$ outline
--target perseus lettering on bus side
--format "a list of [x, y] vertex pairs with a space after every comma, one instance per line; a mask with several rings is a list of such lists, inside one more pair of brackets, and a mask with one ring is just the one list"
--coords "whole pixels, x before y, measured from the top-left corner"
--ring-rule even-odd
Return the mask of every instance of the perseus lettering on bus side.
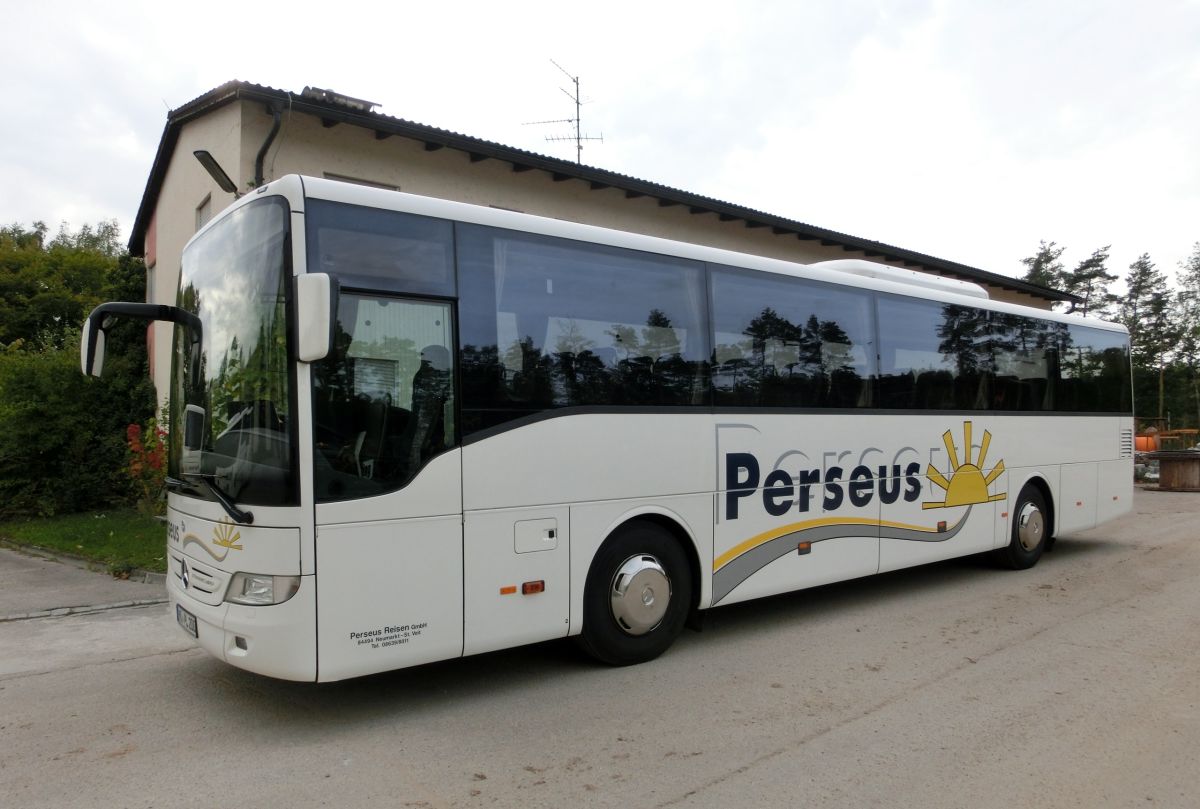
[[866, 507], [877, 495], [883, 504], [891, 504], [902, 498], [907, 502], [914, 502], [921, 496], [920, 464], [914, 461], [906, 464], [879, 465], [873, 469], [862, 463], [848, 470], [841, 466], [793, 470], [773, 469], [763, 480], [758, 459], [751, 453], [726, 453], [725, 459], [726, 520], [736, 520], [739, 516], [739, 502], [758, 493], [765, 511], [771, 516], [782, 516], [791, 511], [804, 513], [818, 510], [826, 512], [836, 511], [848, 502], [852, 507]]

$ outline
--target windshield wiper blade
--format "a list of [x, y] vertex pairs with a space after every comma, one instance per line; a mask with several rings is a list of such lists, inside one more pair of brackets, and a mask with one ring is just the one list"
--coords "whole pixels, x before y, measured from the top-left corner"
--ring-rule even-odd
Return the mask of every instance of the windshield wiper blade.
[[205, 485], [208, 490], [229, 515], [232, 519], [241, 524], [252, 524], [254, 519], [252, 512], [240, 510], [229, 495], [210, 479], [217, 477], [213, 475], [207, 475], [196, 473], [184, 473], [185, 477], [195, 478]]

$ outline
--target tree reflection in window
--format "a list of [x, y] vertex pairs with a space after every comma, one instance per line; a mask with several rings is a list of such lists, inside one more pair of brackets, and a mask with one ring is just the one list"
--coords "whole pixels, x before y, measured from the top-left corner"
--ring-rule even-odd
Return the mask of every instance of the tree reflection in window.
[[703, 266], [695, 262], [623, 249], [482, 228], [459, 228], [460, 303], [463, 329], [460, 353], [463, 384], [463, 421], [466, 434], [551, 408], [609, 406], [690, 406], [708, 404], [707, 331], [705, 320]]
[[[793, 278], [753, 275], [722, 269], [713, 273], [713, 309], [715, 340], [713, 381], [716, 405], [748, 407], [858, 407], [870, 405], [870, 359], [869, 297], [856, 291], [803, 282]], [[757, 308], [763, 300], [773, 301], [771, 306]]]
[[197, 316], [204, 325], [197, 370], [188, 335], [176, 328], [175, 334], [169, 470], [172, 477], [209, 476], [227, 494], [240, 502], [277, 506], [297, 500], [295, 458], [290, 430], [292, 372], [288, 351], [286, 292], [289, 281], [286, 203], [281, 198], [267, 198], [236, 210], [191, 244], [183, 256], [177, 306]]
[[380, 494], [406, 486], [430, 460], [455, 445], [452, 305], [447, 303], [343, 291], [340, 297], [334, 350], [327, 358], [313, 364], [313, 387], [316, 495], [319, 502]]

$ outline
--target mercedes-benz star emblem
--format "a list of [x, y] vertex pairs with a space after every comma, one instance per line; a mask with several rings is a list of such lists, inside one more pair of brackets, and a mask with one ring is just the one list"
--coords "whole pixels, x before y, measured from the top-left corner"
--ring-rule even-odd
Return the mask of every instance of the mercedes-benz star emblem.
[[181, 578], [183, 589], [188, 589], [189, 585], [189, 570], [185, 560], [181, 560]]

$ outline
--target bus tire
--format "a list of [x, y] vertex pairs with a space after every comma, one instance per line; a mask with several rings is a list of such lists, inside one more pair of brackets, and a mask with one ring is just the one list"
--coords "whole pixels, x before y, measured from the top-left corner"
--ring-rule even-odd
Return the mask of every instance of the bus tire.
[[1037, 563], [1048, 546], [1050, 529], [1048, 512], [1042, 492], [1035, 486], [1027, 485], [1021, 492], [1013, 512], [1010, 541], [1008, 545], [993, 552], [993, 559], [1003, 567], [1016, 570], [1028, 569]]
[[593, 561], [585, 584], [582, 631], [579, 642], [586, 652], [599, 661], [616, 667], [650, 661], [662, 654], [679, 635], [687, 619], [692, 601], [693, 584], [686, 555], [674, 537], [662, 528], [649, 522], [635, 521], [620, 528], [605, 541]]

